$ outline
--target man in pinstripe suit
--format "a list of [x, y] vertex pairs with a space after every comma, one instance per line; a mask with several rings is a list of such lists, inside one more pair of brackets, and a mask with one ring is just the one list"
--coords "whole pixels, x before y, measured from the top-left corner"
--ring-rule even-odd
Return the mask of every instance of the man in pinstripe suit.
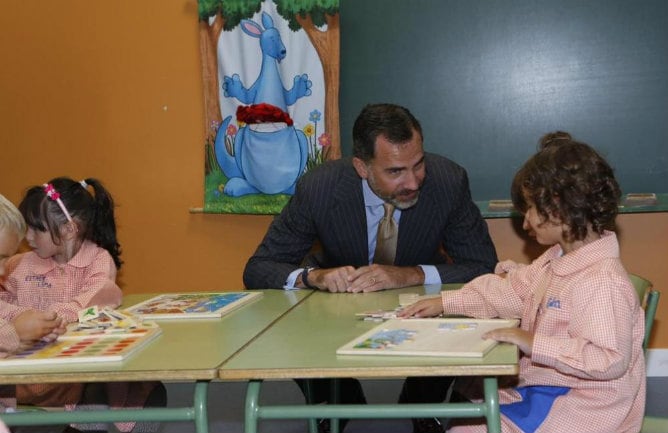
[[[369, 292], [418, 285], [468, 281], [479, 275], [493, 271], [497, 257], [485, 223], [471, 198], [466, 171], [448, 158], [424, 152], [422, 130], [418, 121], [406, 108], [391, 104], [366, 105], [353, 126], [353, 157], [325, 163], [303, 176], [299, 181], [294, 195], [281, 213], [275, 218], [263, 240], [247, 264], [244, 273], [244, 284], [250, 289], [305, 287], [333, 292]], [[394, 218], [399, 228], [395, 260], [392, 265], [373, 264], [377, 226], [383, 215], [383, 203], [391, 203], [395, 207]], [[399, 402], [439, 402], [445, 399], [450, 378], [408, 378], [405, 383]], [[342, 403], [354, 403], [365, 401], [358, 380], [342, 380]], [[315, 387], [316, 400], [328, 400], [328, 383]], [[423, 428], [421, 420], [414, 420], [414, 432], [443, 431], [441, 426]], [[314, 244], [319, 244], [320, 251], [309, 256]]]

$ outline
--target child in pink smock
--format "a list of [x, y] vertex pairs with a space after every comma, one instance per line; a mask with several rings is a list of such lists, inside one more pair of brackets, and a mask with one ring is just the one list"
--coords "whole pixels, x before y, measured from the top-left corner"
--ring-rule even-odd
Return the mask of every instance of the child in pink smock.
[[[63, 321], [53, 312], [45, 312], [34, 310], [26, 310], [11, 321], [0, 319], [0, 358], [15, 352], [23, 347], [27, 347], [35, 343], [39, 340], [52, 340], [64, 332]], [[0, 193], [0, 281], [4, 280], [6, 273], [6, 264], [9, 258], [15, 254], [21, 241], [25, 237], [26, 228], [25, 221], [17, 208]]]
[[[27, 347], [35, 343], [39, 340], [52, 340], [65, 331], [61, 320], [55, 312], [45, 312], [33, 310], [28, 310], [18, 315], [11, 321], [0, 319], [0, 359], [17, 351], [23, 347]], [[20, 243], [25, 235], [26, 229], [25, 221], [17, 208], [1, 194], [0, 197], [0, 280], [3, 280], [6, 274], [6, 261], [15, 254]], [[9, 396], [11, 406], [13, 402], [13, 388], [6, 386], [0, 386], [0, 402], [3, 396]], [[0, 421], [0, 433], [10, 433], [5, 424]]]
[[[28, 227], [26, 237], [32, 251], [12, 257], [7, 263], [8, 275], [0, 292], [0, 318], [11, 321], [27, 310], [54, 312], [66, 323], [77, 322], [79, 310], [93, 305], [119, 307], [123, 295], [115, 281], [117, 272], [121, 265], [119, 244], [117, 240], [113, 198], [98, 180], [91, 178], [79, 182], [63, 177], [54, 179], [43, 185], [30, 188], [19, 206]], [[16, 390], [17, 403], [51, 407], [60, 406], [73, 407], [80, 403], [85, 389], [83, 384], [46, 384], [42, 385], [17, 385]], [[113, 383], [101, 385], [90, 384], [86, 387], [88, 396], [92, 393], [87, 388], [97, 389], [94, 399], [96, 404], [102, 400], [114, 407], [141, 407], [151, 391], [158, 387], [154, 381], [133, 383]]]
[[[461, 314], [478, 318], [521, 318], [521, 327], [493, 330], [483, 337], [517, 345], [521, 352], [518, 387], [500, 388], [502, 432], [544, 433], [548, 432], [635, 433], [640, 431], [645, 405], [645, 362], [643, 353], [644, 319], [637, 295], [620, 260], [617, 237], [612, 230], [621, 193], [610, 166], [597, 152], [587, 145], [572, 140], [569, 134], [561, 132], [544, 137], [541, 149], [516, 173], [512, 187], [513, 204], [524, 216], [523, 228], [542, 245], [551, 246], [529, 266], [508, 261], [498, 263], [494, 274], [480, 276], [456, 291], [444, 291], [440, 298], [419, 301], [400, 312], [402, 317], [427, 317], [442, 314]], [[478, 420], [454, 420], [450, 433], [487, 432], [486, 426]]]

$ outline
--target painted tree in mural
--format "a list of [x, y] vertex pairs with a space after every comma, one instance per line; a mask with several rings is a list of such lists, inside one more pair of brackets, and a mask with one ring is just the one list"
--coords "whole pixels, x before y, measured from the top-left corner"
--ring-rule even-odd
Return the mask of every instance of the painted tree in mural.
[[[340, 157], [340, 143], [338, 98], [339, 90], [340, 68], [339, 58], [340, 50], [339, 23], [339, 0], [317, 0], [297, 2], [288, 0], [284, 1], [276, 0], [278, 14], [287, 20], [292, 31], [303, 28], [316, 51], [323, 67], [325, 86], [325, 121], [329, 131], [333, 146], [329, 146], [326, 151], [325, 159], [336, 159]], [[323, 32], [317, 29], [325, 24], [327, 25], [327, 31]]]
[[[302, 0], [298, 5], [292, 0], [274, 0], [279, 14], [287, 21], [292, 30], [303, 28], [316, 51], [323, 67], [325, 83], [325, 120], [330, 132], [331, 144], [326, 150], [325, 159], [335, 159], [340, 157], [340, 143], [338, 101], [339, 71], [339, 19], [338, 8], [339, 0]], [[261, 9], [262, 0], [199, 0], [198, 7], [201, 57], [204, 82], [205, 118], [207, 129], [207, 142], [214, 140], [215, 130], [210, 126], [220, 124], [222, 119], [219, 98], [222, 88], [218, 78], [217, 43], [222, 30], [231, 30], [238, 26], [242, 19], [249, 19]], [[207, 173], [211, 170], [210, 164], [216, 159], [207, 158]], [[326, 31], [318, 30], [326, 24]]]

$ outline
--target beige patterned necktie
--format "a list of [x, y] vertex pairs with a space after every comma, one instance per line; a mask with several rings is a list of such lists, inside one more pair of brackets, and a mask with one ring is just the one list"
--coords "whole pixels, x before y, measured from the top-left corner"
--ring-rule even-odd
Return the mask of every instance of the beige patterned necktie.
[[373, 263], [390, 265], [394, 264], [394, 258], [395, 260], [398, 232], [398, 227], [393, 217], [394, 207], [392, 204], [384, 203], [384, 215], [378, 225], [377, 240], [373, 261]]

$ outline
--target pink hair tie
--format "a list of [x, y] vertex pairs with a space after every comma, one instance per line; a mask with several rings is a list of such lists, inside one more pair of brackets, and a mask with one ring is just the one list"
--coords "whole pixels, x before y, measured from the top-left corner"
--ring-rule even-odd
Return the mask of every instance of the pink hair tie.
[[43, 184], [44, 190], [48, 198], [57, 203], [65, 215], [68, 221], [71, 222], [73, 221], [71, 216], [67, 210], [64, 204], [60, 198], [60, 195], [53, 186], [52, 184]]

